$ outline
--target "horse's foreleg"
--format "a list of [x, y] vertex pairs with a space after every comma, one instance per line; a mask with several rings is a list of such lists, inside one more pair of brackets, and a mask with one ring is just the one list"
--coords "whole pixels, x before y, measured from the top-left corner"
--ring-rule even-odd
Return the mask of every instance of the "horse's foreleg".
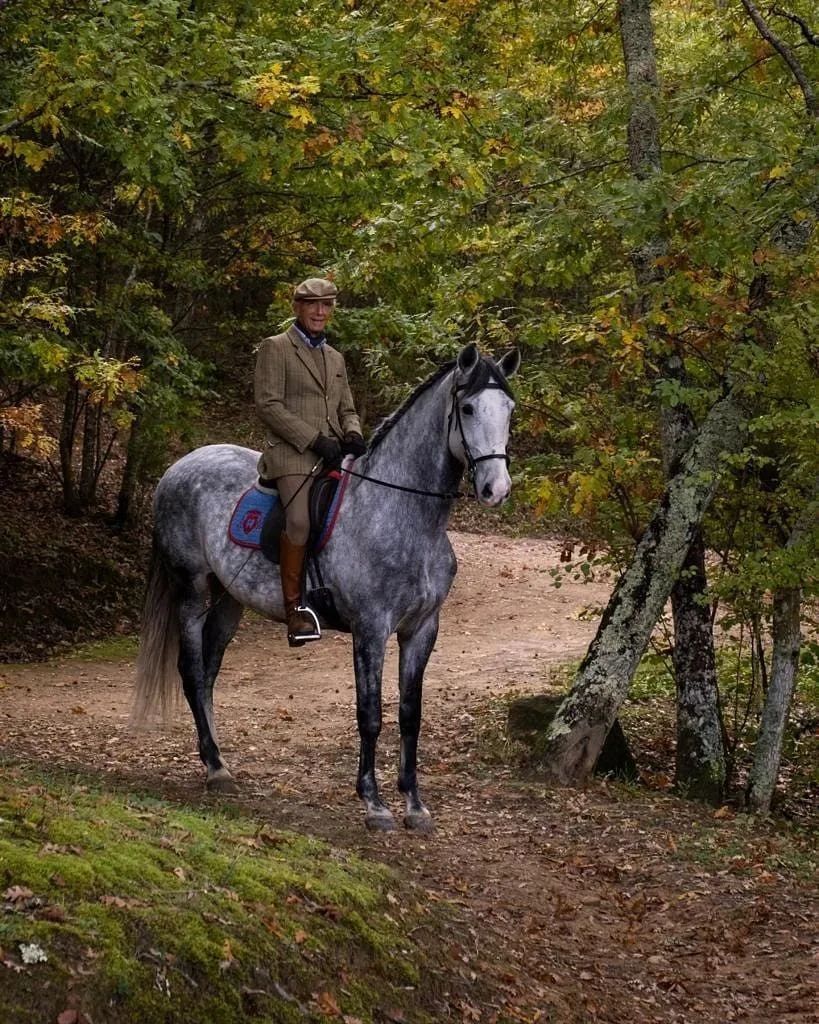
[[417, 751], [421, 720], [423, 675], [438, 634], [438, 616], [437, 611], [411, 631], [404, 632], [399, 630], [398, 636], [400, 652], [399, 665], [399, 723], [401, 740], [398, 788], [405, 798], [406, 804], [404, 823], [407, 828], [419, 831], [429, 831], [432, 827], [432, 817], [420, 798], [418, 791], [417, 772]]
[[[206, 784], [209, 789], [224, 792], [233, 792], [237, 788], [229, 771], [223, 763], [215, 735], [212, 699], [213, 679], [207, 680], [205, 664], [206, 633], [205, 626], [205, 596], [191, 585], [190, 589], [182, 598], [179, 605], [180, 641], [178, 667], [182, 679], [184, 693], [192, 712], [197, 731], [200, 757], [206, 768], [207, 774]], [[207, 646], [213, 647], [212, 640]]]
[[382, 718], [381, 688], [386, 639], [385, 635], [364, 635], [354, 631], [354, 665], [356, 681], [357, 719], [360, 738], [360, 754], [356, 791], [366, 805], [365, 823], [368, 828], [385, 831], [395, 828], [393, 816], [380, 797], [375, 772], [375, 760], [377, 740], [381, 730]]

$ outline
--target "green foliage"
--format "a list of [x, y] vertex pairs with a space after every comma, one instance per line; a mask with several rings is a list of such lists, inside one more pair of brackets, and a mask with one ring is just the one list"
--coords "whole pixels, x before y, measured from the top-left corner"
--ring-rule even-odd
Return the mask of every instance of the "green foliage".
[[[235, 0], [206, 5], [171, 0], [101, 1], [59, 9], [37, 1], [5, 8], [0, 85], [5, 169], [0, 172], [3, 254], [0, 264], [0, 403], [17, 408], [24, 394], [104, 397], [109, 436], [130, 441], [132, 460], [143, 478], [161, 470], [172, 437], [192, 438], [191, 424], [216, 392], [247, 395], [254, 341], [289, 315], [290, 285], [306, 273], [332, 271], [342, 291], [336, 334], [350, 357], [357, 397], [373, 419], [467, 337], [498, 351], [517, 343], [525, 350], [517, 429], [518, 481], [537, 518], [626, 559], [663, 486], [657, 407], [688, 408], [699, 419], [728, 382], [742, 385], [753, 413], [750, 441], [707, 525], [709, 545], [730, 555], [736, 590], [757, 588], [761, 570], [746, 553], [782, 545], [771, 523], [797, 519], [816, 476], [816, 297], [815, 191], [816, 141], [789, 73], [741, 10], [667, 1], [653, 6], [661, 80], [662, 171], [636, 181], [626, 160], [627, 95], [615, 9], [584, 0], [558, 5], [397, 0], [376, 7], [330, 0], [268, 8]], [[638, 309], [630, 256], [660, 230], [665, 248], [650, 303]], [[686, 381], [664, 378], [663, 366], [672, 353], [686, 358]], [[778, 468], [776, 495], [759, 485], [765, 460]], [[766, 561], [767, 585], [790, 572], [778, 557]], [[797, 25], [781, 19], [776, 28], [791, 45], [799, 41]], [[816, 54], [800, 46], [799, 57], [815, 79]], [[765, 303], [748, 295], [752, 281], [764, 281]]]

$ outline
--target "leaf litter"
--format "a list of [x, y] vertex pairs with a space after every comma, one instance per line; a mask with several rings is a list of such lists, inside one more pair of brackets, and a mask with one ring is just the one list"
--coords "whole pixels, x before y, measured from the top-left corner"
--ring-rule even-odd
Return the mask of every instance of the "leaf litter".
[[[816, 1015], [815, 964], [810, 937], [819, 931], [815, 889], [807, 872], [811, 841], [776, 825], [682, 802], [665, 791], [595, 782], [583, 791], [553, 790], [521, 775], [508, 750], [490, 741], [486, 723], [503, 716], [503, 701], [514, 692], [541, 692], [560, 676], [559, 665], [583, 654], [597, 623], [577, 610], [605, 605], [606, 583], [566, 584], [557, 592], [544, 581], [542, 566], [559, 558], [559, 544], [465, 533], [452, 536], [461, 567], [427, 674], [420, 772], [423, 792], [438, 825], [432, 836], [366, 834], [353, 788], [357, 744], [352, 673], [347, 645], [325, 643], [293, 655], [277, 626], [248, 617], [227, 653], [215, 700], [224, 753], [242, 788], [238, 802], [277, 828], [302, 829], [347, 850], [387, 863], [412, 882], [420, 908], [445, 902], [452, 910], [451, 934], [433, 936], [445, 953], [433, 974], [448, 1019], [483, 1024], [604, 1022], [637, 1024], [808, 1021]], [[69, 662], [17, 668], [5, 674], [2, 717], [6, 754], [100, 772], [166, 796], [210, 802], [203, 793], [192, 723], [182, 714], [167, 731], [133, 736], [126, 729], [134, 662]], [[388, 648], [379, 764], [384, 795], [393, 803], [398, 748], [395, 647]], [[315, 992], [312, 1009], [340, 1021], [337, 996], [329, 989]], [[16, 893], [11, 879], [3, 899], [11, 909], [34, 896]], [[67, 716], [63, 687], [70, 677], [72, 705], [85, 713]], [[334, 908], [313, 904], [310, 912], [331, 916]], [[269, 842], [262, 830], [251, 845]], [[412, 938], [424, 942], [423, 923]]]

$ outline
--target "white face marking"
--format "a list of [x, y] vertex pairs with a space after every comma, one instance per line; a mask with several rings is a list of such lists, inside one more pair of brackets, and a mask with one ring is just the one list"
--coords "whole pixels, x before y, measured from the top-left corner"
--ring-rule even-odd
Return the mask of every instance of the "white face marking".
[[[499, 388], [488, 388], [467, 398], [459, 396], [462, 430], [472, 457], [476, 459], [486, 455], [504, 455], [507, 447], [511, 416], [514, 406], [514, 401]], [[488, 507], [499, 506], [508, 499], [511, 489], [511, 482], [505, 459], [501, 457], [478, 462], [475, 469], [474, 490], [479, 502]], [[455, 457], [467, 466], [467, 459], [457, 421], [453, 416], [449, 440], [450, 450]]]

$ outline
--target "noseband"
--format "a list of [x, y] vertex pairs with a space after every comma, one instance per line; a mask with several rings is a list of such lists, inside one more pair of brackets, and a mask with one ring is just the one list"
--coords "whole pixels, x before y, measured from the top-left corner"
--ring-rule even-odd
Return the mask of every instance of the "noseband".
[[[453, 418], [454, 418], [460, 437], [467, 462], [467, 479], [474, 485], [475, 472], [479, 463], [496, 459], [504, 459], [508, 469], [510, 462], [510, 458], [506, 450], [502, 453], [496, 453], [474, 456], [471, 451], [464, 432], [460, 405], [457, 400], [458, 392], [466, 389], [466, 384], [454, 385], [451, 392], [452, 400], [448, 420], [448, 435], [451, 430]], [[502, 385], [490, 379], [481, 391], [492, 388], [500, 390], [505, 390]]]

